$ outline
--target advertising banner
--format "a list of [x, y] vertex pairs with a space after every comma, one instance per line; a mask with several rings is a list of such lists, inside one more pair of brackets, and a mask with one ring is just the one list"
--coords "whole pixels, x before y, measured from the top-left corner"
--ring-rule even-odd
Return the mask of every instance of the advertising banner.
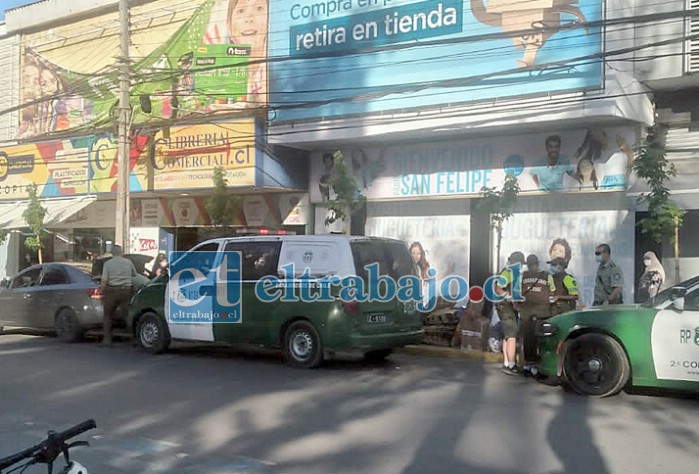
[[[635, 179], [629, 172], [634, 157], [633, 146], [637, 139], [635, 128], [606, 128], [512, 136], [433, 143], [423, 143], [376, 148], [342, 148], [343, 158], [354, 174], [359, 192], [369, 200], [404, 198], [417, 198], [460, 195], [477, 197], [483, 187], [500, 188], [508, 172], [515, 175], [523, 192], [553, 193], [558, 192], [596, 192], [625, 190]], [[333, 150], [313, 154], [310, 194], [312, 203], [321, 203], [333, 198], [334, 193], [330, 185], [334, 167]]]
[[[183, 4], [174, 0], [158, 0], [130, 7], [132, 75], [134, 79], [131, 93], [135, 124], [221, 110], [236, 110], [266, 106], [267, 80], [267, 1], [241, 2], [237, 0], [190, 0], [184, 9]], [[114, 58], [119, 57], [119, 24], [117, 11], [23, 36], [21, 104], [29, 104], [21, 110], [19, 139], [78, 128], [107, 126], [113, 123], [118, 94], [118, 72], [114, 65]], [[142, 108], [142, 99], [150, 99], [150, 111]]]
[[465, 208], [460, 210], [453, 204], [433, 201], [419, 203], [395, 202], [373, 203], [369, 205], [365, 231], [367, 235], [401, 239], [409, 245], [414, 262], [424, 262], [424, 269], [435, 268], [441, 278], [451, 273], [469, 277], [469, 267], [470, 216]]
[[[581, 294], [586, 305], [592, 304], [598, 264], [595, 259], [595, 249], [599, 244], [606, 243], [610, 245], [612, 261], [621, 267], [623, 274], [623, 300], [628, 303], [633, 303], [632, 291], [634, 286], [634, 214], [624, 210], [576, 210], [570, 205], [567, 210], [555, 212], [535, 212], [517, 213], [504, 224], [500, 267], [504, 267], [506, 258], [514, 251], [521, 251], [525, 255], [534, 254], [538, 256], [542, 269], [548, 269], [547, 262], [556, 257], [562, 257], [569, 263], [566, 271], [576, 278]], [[493, 250], [493, 261], [495, 261], [495, 250]]]
[[270, 71], [270, 103], [282, 105], [271, 113], [270, 120], [285, 121], [306, 118], [335, 116], [475, 101], [486, 99], [538, 94], [600, 87], [602, 79], [602, 29], [597, 22], [603, 18], [603, 2], [599, 0], [581, 0], [563, 3], [550, 0], [515, 2], [508, 0], [429, 0], [270, 0], [269, 56], [272, 60]]
[[[213, 173], [215, 168], [222, 167], [226, 173], [227, 184], [231, 187], [255, 185], [255, 169], [256, 157], [254, 120], [225, 124], [204, 124], [171, 128], [169, 138], [165, 138], [160, 130], [154, 137], [155, 151], [151, 161], [154, 172], [154, 190], [162, 190], [205, 188], [213, 187]], [[141, 170], [142, 175], [148, 170]]]
[[[27, 198], [27, 185], [36, 184], [40, 197], [44, 198], [116, 191], [117, 173], [117, 143], [107, 135], [48, 141], [0, 148], [0, 199], [15, 200]], [[140, 157], [146, 150], [145, 145], [149, 138], [138, 134], [133, 137], [129, 163], [132, 171]], [[131, 190], [141, 191], [140, 184], [132, 172]]]

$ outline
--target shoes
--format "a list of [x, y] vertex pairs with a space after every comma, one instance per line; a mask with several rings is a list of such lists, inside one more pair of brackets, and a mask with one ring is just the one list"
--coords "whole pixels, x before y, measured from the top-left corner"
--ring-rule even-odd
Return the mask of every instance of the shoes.
[[513, 368], [503, 367], [500, 372], [507, 374], [508, 375], [519, 375], [521, 372], [520, 368], [516, 366], [512, 367]]

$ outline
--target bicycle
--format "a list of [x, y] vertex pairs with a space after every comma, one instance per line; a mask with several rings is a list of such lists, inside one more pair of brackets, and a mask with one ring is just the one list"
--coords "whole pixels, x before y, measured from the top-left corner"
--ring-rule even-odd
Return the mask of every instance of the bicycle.
[[[37, 445], [7, 457], [0, 459], [0, 474], [9, 474], [19, 470], [20, 474], [30, 466], [36, 464], [48, 464], [48, 474], [53, 474], [53, 463], [62, 453], [66, 464], [58, 474], [88, 474], [87, 469], [78, 462], [70, 460], [69, 451], [73, 447], [90, 445], [85, 441], [78, 441], [66, 444], [68, 440], [96, 427], [95, 421], [90, 419], [61, 432], [49, 431], [46, 439]], [[30, 461], [9, 470], [2, 471], [26, 459]]]

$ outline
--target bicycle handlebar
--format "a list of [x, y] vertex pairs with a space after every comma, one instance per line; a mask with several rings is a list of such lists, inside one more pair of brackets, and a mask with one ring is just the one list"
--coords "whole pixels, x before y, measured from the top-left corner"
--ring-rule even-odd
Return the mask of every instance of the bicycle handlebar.
[[61, 453], [65, 441], [81, 434], [91, 429], [96, 428], [96, 424], [94, 420], [90, 419], [61, 432], [57, 433], [49, 432], [49, 436], [42, 442], [30, 448], [4, 458], [0, 459], [0, 470], [7, 468], [25, 459], [32, 458], [36, 458], [45, 452], [50, 452], [53, 459], [43, 459], [39, 462], [52, 462]]

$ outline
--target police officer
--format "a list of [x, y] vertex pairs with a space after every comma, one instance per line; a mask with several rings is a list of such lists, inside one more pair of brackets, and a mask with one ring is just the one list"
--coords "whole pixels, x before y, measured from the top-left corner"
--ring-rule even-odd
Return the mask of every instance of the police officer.
[[595, 251], [596, 261], [600, 264], [597, 270], [594, 291], [594, 300], [593, 305], [622, 304], [623, 300], [622, 295], [624, 283], [623, 273], [620, 267], [613, 262], [610, 257], [611, 251], [609, 245], [605, 243], [598, 246]]
[[121, 246], [115, 244], [112, 249], [113, 257], [104, 264], [102, 275], [101, 286], [104, 296], [104, 334], [102, 345], [110, 348], [112, 344], [112, 328], [117, 308], [123, 303], [127, 303], [130, 299], [132, 291], [133, 279], [137, 274], [136, 270], [132, 262], [124, 257]]
[[[501, 325], [504, 335], [502, 347], [504, 359], [504, 365], [502, 371], [509, 375], [516, 375], [521, 372], [516, 366], [516, 356], [518, 329], [517, 313], [511, 298], [513, 279], [512, 271], [508, 268], [504, 268], [499, 275], [504, 278], [505, 282], [504, 286], [495, 285], [495, 293], [500, 296], [505, 296], [506, 299], [496, 304], [498, 315], [501, 321]], [[508, 265], [524, 264], [524, 253], [516, 251], [512, 253], [508, 258]]]
[[534, 367], [537, 361], [536, 320], [550, 318], [550, 297], [555, 293], [556, 289], [552, 275], [539, 267], [539, 258], [535, 255], [529, 255], [526, 260], [527, 269], [522, 276], [522, 295], [526, 301], [519, 304], [519, 312], [522, 338], [521, 353], [522, 367], [525, 374], [535, 374]]
[[552, 316], [576, 309], [576, 301], [579, 302], [579, 308], [584, 307], [576, 281], [573, 275], [567, 273], [567, 264], [565, 259], [561, 257], [556, 257], [547, 263], [550, 265], [550, 271], [553, 276], [555, 287], [555, 292], [551, 308], [551, 312]]

